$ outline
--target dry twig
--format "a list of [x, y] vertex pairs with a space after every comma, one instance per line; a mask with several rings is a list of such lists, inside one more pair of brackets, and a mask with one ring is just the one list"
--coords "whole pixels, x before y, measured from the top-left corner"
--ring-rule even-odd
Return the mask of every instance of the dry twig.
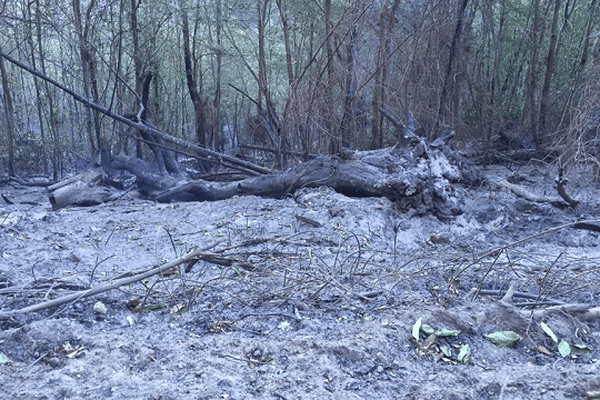
[[585, 229], [591, 230], [588, 226], [599, 227], [596, 224], [600, 223], [600, 220], [595, 219], [593, 220], [586, 220], [567, 223], [562, 225], [545, 230], [508, 244], [487, 252], [462, 268], [450, 279], [450, 283], [456, 282], [462, 273], [474, 265], [479, 263], [487, 257], [495, 255], [499, 252], [501, 252], [518, 245], [541, 236], [568, 228]]
[[155, 268], [150, 269], [145, 272], [129, 277], [125, 278], [87, 290], [78, 292], [55, 299], [16, 310], [5, 312], [0, 312], [0, 320], [8, 319], [17, 315], [40, 311], [45, 309], [81, 299], [118, 288], [122, 286], [137, 282], [163, 272], [178, 265], [182, 264], [201, 257], [205, 250], [212, 247], [212, 244], [202, 249], [197, 249], [175, 260]]

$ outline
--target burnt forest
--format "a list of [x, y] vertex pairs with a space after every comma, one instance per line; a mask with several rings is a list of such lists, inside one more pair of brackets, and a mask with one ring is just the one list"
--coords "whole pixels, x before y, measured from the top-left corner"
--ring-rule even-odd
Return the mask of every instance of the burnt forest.
[[174, 0], [0, 0], [0, 386], [4, 397], [14, 399], [203, 399], [600, 399], [600, 5], [598, 0]]

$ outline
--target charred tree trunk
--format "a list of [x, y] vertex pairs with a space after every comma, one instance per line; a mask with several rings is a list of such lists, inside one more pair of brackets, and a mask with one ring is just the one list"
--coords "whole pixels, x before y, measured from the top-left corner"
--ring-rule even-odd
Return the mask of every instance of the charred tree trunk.
[[473, 175], [462, 174], [458, 166], [453, 166], [444, 154], [444, 150], [450, 151], [441, 140], [432, 147], [415, 136], [413, 142], [404, 147], [400, 145], [373, 151], [357, 152], [346, 154], [344, 159], [324, 155], [303, 163], [292, 166], [285, 171], [228, 183], [211, 183], [199, 180], [177, 184], [170, 188], [156, 194], [153, 198], [160, 202], [183, 201], [212, 201], [225, 199], [237, 195], [254, 195], [267, 197], [282, 198], [301, 188], [327, 186], [342, 194], [353, 197], [386, 197], [402, 210], [413, 209], [420, 213], [432, 213], [441, 218], [447, 218], [462, 212], [459, 198], [454, 195], [451, 183], [462, 182], [476, 185], [478, 177], [473, 181], [469, 181]]
[[[90, 1], [85, 12], [85, 25], [82, 21], [81, 3], [80, 0], [73, 0], [72, 2], [76, 34], [78, 35], [79, 47], [79, 52], [82, 69], [84, 91], [86, 96], [91, 96], [94, 102], [99, 103], [99, 93], [97, 79], [97, 69], [94, 52], [90, 43], [90, 38], [91, 34], [94, 30], [92, 23], [91, 14], [96, 3], [95, 0]], [[86, 122], [92, 153], [93, 153], [102, 146], [100, 120], [98, 113], [86, 108], [87, 118]]]
[[257, 112], [259, 120], [265, 129], [276, 151], [276, 168], [286, 167], [287, 163], [287, 156], [288, 146], [286, 137], [280, 126], [280, 121], [274, 104], [272, 100], [267, 77], [267, 65], [265, 43], [265, 28], [268, 22], [268, 17], [267, 13], [269, 0], [259, 0], [257, 3], [258, 25], [258, 74], [257, 78], [258, 88]]
[[[139, 41], [139, 32], [137, 14], [138, 9], [142, 1], [130, 0], [131, 11], [130, 12], [130, 29], [132, 36], [133, 54], [135, 78], [136, 85], [135, 90], [138, 95], [142, 93], [143, 76], [142, 75], [143, 66]], [[141, 140], [136, 140], [136, 155], [141, 158], [143, 155], [143, 144]], [[142, 103], [142, 113], [144, 113], [143, 102]], [[144, 115], [140, 116], [144, 118]]]
[[7, 72], [4, 65], [4, 61], [0, 56], [0, 71], [2, 87], [4, 98], [4, 109], [6, 117], [8, 144], [8, 172], [9, 176], [15, 176], [14, 167], [14, 114], [12, 98]]
[[525, 96], [525, 111], [523, 117], [524, 121], [528, 117], [533, 140], [538, 151], [542, 153], [542, 144], [539, 126], [539, 109], [536, 96], [538, 86], [539, 74], [538, 64], [540, 41], [544, 34], [545, 26], [542, 21], [542, 17], [540, 13], [540, 0], [533, 0], [533, 17], [532, 26], [530, 30], [530, 45], [531, 51], [526, 81]]
[[[178, 165], [171, 151], [166, 150], [161, 138], [157, 135], [146, 129], [140, 129], [139, 132], [142, 138], [150, 148], [154, 155], [154, 161], [161, 173], [172, 173], [176, 174], [180, 172]], [[147, 126], [155, 128], [146, 118], [146, 106], [148, 103], [150, 89], [150, 85], [153, 75], [153, 71], [151, 67], [149, 67], [144, 74], [142, 89], [142, 102], [141, 121]]]
[[[558, 17], [560, 13], [561, 5], [561, 0], [555, 0], [555, 4], [551, 28], [549, 48], [546, 60], [546, 69], [540, 97], [540, 109], [539, 113], [540, 127], [540, 135], [544, 135], [547, 134], [548, 122], [548, 111], [550, 104], [550, 89], [556, 66], [557, 51], [559, 38], [558, 27]], [[537, 150], [544, 150], [541, 148]]]
[[350, 137], [351, 127], [354, 119], [357, 115], [356, 105], [357, 101], [356, 100], [358, 89], [358, 85], [356, 79], [354, 56], [357, 36], [357, 30], [356, 26], [353, 26], [349, 34], [349, 39], [346, 45], [345, 59], [346, 73], [344, 92], [343, 112], [338, 135], [341, 141], [341, 146], [348, 148], [353, 148]]
[[198, 144], [204, 147], [207, 145], [206, 130], [206, 100], [204, 97], [202, 83], [202, 71], [200, 70], [199, 61], [195, 59], [190, 42], [190, 36], [189, 25], [187, 15], [182, 14], [182, 28], [185, 72], [189, 95], [193, 105], [195, 114], [196, 138]]
[[215, 49], [216, 63], [215, 91], [212, 108], [214, 112], [212, 136], [213, 136], [213, 149], [216, 151], [224, 151], [223, 147], [221, 144], [222, 139], [221, 124], [221, 78], [222, 60], [223, 56], [221, 35], [223, 19], [221, 0], [217, 0], [215, 3], [216, 9], [216, 40], [218, 49]]
[[293, 86], [294, 80], [293, 68], [292, 55], [292, 51], [290, 43], [290, 38], [289, 29], [288, 18], [282, 3], [282, 0], [276, 0], [277, 7], [279, 12], [282, 25], [282, 31], [284, 39], [284, 44], [286, 59], [286, 63], [288, 79], [288, 83], [290, 88]]
[[442, 123], [448, 126], [451, 126], [450, 116], [455, 112], [451, 112], [450, 92], [454, 93], [453, 90], [457, 90], [457, 88], [452, 89], [455, 86], [453, 73], [456, 69], [458, 60], [460, 56], [460, 45], [463, 28], [463, 20], [467, 4], [469, 0], [461, 0], [457, 12], [457, 20], [450, 47], [449, 57], [444, 82], [440, 99], [440, 106], [437, 120]]
[[379, 16], [378, 45], [375, 63], [374, 83], [373, 96], [371, 110], [371, 119], [372, 145], [373, 149], [382, 148], [384, 141], [384, 117], [379, 111], [382, 107], [386, 97], [386, 84], [388, 71], [389, 57], [389, 48], [395, 15], [399, 6], [399, 0], [394, 0], [394, 3], [390, 6], [390, 0], [386, 0], [381, 9]]

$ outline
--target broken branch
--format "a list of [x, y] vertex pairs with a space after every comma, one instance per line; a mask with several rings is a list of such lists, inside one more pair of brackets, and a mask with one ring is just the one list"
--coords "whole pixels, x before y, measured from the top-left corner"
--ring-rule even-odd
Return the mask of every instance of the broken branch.
[[0, 320], [12, 318], [17, 315], [40, 311], [45, 309], [81, 299], [118, 288], [122, 286], [137, 282], [163, 272], [178, 265], [185, 263], [200, 257], [204, 251], [214, 246], [214, 243], [201, 249], [197, 249], [173, 261], [151, 269], [139, 274], [125, 278], [87, 290], [78, 292], [55, 299], [16, 310], [5, 312], [0, 312]]

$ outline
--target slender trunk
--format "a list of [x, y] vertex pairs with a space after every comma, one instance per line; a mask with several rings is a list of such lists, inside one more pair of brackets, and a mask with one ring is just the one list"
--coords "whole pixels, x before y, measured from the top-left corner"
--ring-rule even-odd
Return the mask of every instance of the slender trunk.
[[292, 86], [294, 81], [291, 48], [290, 44], [289, 31], [288, 20], [284, 7], [283, 9], [282, 0], [275, 0], [279, 11], [282, 24], [282, 28], [284, 39], [284, 44], [285, 50], [287, 71], [288, 79], [288, 83], [290, 87]]
[[592, 37], [592, 32], [594, 16], [595, 16], [597, 11], [598, 0], [592, 0], [589, 17], [587, 23], [586, 34], [584, 38], [584, 41], [582, 54], [579, 69], [583, 68], [587, 62], [589, 54], [590, 41]]
[[263, 97], [268, 97], [266, 63], [265, 46], [264, 42], [266, 17], [263, 8], [265, 9], [269, 0], [264, 0], [264, 5], [260, 0], [257, 2], [258, 22], [258, 102], [257, 100], [258, 108], [258, 112], [262, 114], [263, 108]]
[[[45, 84], [47, 94], [49, 113], [50, 125], [53, 141], [52, 165], [53, 167], [53, 180], [56, 181], [59, 179], [59, 169], [61, 164], [60, 147], [60, 140], [59, 136], [58, 123], [56, 115], [54, 108], [54, 99], [48, 84]], [[45, 71], [44, 63], [42, 61], [42, 70]]]
[[449, 121], [451, 115], [452, 115], [449, 97], [450, 97], [449, 93], [452, 89], [453, 83], [453, 73], [455, 70], [460, 58], [460, 45], [462, 36], [463, 20], [466, 8], [469, 0], [460, 0], [459, 7], [457, 11], [457, 19], [455, 29], [450, 46], [449, 57], [444, 82], [440, 99], [440, 107], [438, 113], [437, 123], [451, 125], [453, 121]]
[[207, 143], [206, 138], [206, 125], [205, 102], [203, 91], [202, 80], [202, 76], [199, 65], [200, 61], [193, 58], [192, 50], [190, 44], [190, 38], [189, 25], [187, 15], [182, 14], [182, 28], [185, 71], [188, 90], [194, 109], [195, 114], [196, 136], [197, 143], [201, 146], [206, 147]]
[[[82, 68], [83, 82], [83, 92], [86, 97], [90, 97], [89, 83], [88, 78], [89, 74], [88, 69], [89, 66], [86, 60], [87, 53], [85, 49], [83, 34], [83, 29], [81, 19], [81, 11], [80, 0], [73, 0], [72, 3], [73, 11], [74, 15], [75, 31], [78, 37], [80, 53], [80, 60]], [[96, 150], [95, 142], [93, 137], [92, 120], [92, 110], [88, 108], [85, 108], [86, 120], [85, 124], [89, 142], [92, 153]]]
[[[43, 87], [35, 80], [35, 85], [38, 107], [38, 117], [40, 129], [40, 139], [43, 145], [42, 160], [40, 160], [43, 165], [44, 172], [47, 173], [48, 166], [46, 160], [47, 149], [51, 149], [50, 159], [53, 172], [53, 179], [57, 181], [60, 161], [60, 143], [58, 133], [58, 123], [54, 108], [54, 101], [53, 94], [50, 88], [47, 84], [42, 83]], [[24, 14], [24, 18], [34, 20], [36, 27], [35, 33], [30, 30], [28, 39], [31, 49], [31, 55], [32, 65], [37, 69], [36, 60], [36, 46], [39, 58], [39, 69], [45, 73], [45, 54], [42, 43], [43, 39], [42, 26], [42, 9], [39, 0], [36, 0], [29, 3], [27, 10], [28, 14]], [[46, 119], [52, 139], [52, 143], [47, 143], [45, 132], [45, 121]], [[30, 8], [35, 5], [35, 18]], [[44, 114], [44, 110], [47, 106], [48, 112], [47, 119]]]
[[[98, 74], [97, 65], [94, 52], [91, 48], [90, 39], [91, 34], [90, 33], [94, 31], [94, 27], [92, 25], [92, 16], [91, 14], [96, 3], [96, 0], [91, 0], [86, 11], [84, 33], [85, 45], [86, 43], [88, 69], [91, 92], [94, 102], [99, 103], [100, 101], [98, 86]], [[94, 111], [92, 114], [95, 137], [97, 148], [102, 149], [101, 124], [100, 114]]]
[[[292, 59], [292, 51], [290, 43], [290, 39], [288, 18], [282, 3], [282, 0], [275, 0], [279, 11], [284, 39], [284, 45], [285, 51], [288, 82], [287, 96], [280, 128], [281, 132], [286, 132], [287, 126], [285, 125], [289, 123], [290, 113], [290, 108], [294, 99], [296, 98], [296, 87], [295, 83]], [[303, 150], [305, 150], [305, 154], [308, 153], [307, 147], [303, 145]]]
[[[59, 172], [61, 161], [61, 157], [60, 142], [57, 112], [56, 111], [54, 105], [55, 100], [50, 85], [46, 82], [44, 82], [43, 87], [45, 92], [48, 111], [48, 122], [49, 128], [52, 138], [52, 150], [51, 159], [53, 180], [57, 181], [59, 178]], [[41, 32], [39, 32], [38, 40], [40, 57], [39, 64], [42, 74], [46, 75], [46, 64], [44, 54], [41, 43]], [[40, 125], [42, 122], [40, 119]]]
[[[489, 144], [495, 128], [496, 122], [496, 91], [499, 86], [499, 78], [498, 73], [501, 58], [505, 8], [501, 3], [500, 18], [496, 31], [494, 9], [497, 6], [491, 0], [484, 3], [485, 11], [483, 18], [484, 33], [485, 37], [489, 42], [489, 49], [493, 55], [491, 69], [491, 74], [486, 76], [487, 83], [483, 83], [487, 88], [482, 106], [484, 110], [482, 121], [484, 143]], [[457, 119], [456, 116], [453, 120], [453, 127], [455, 126]], [[454, 90], [455, 94], [460, 91]]]
[[593, 65], [596, 66], [600, 66], [600, 32], [596, 40], [596, 43], [592, 52], [593, 61]]
[[[592, 51], [592, 65], [591, 72], [596, 75], [596, 82], [593, 82], [592, 85], [597, 86], [600, 79], [600, 33], [599, 31], [596, 41], [596, 43]], [[600, 146], [597, 151], [596, 158], [600, 162]], [[600, 178], [600, 167], [596, 167], [596, 176]], [[598, 93], [598, 89], [597, 87], [593, 89], [595, 93]], [[600, 131], [600, 124], [598, 124], [596, 129]], [[599, 134], [597, 131], [596, 135], [598, 136]]]
[[389, 0], [385, 0], [384, 4], [380, 10], [379, 19], [379, 29], [377, 34], [378, 36], [379, 42], [376, 54], [375, 64], [374, 85], [372, 98], [371, 121], [372, 147], [373, 149], [377, 149], [381, 147], [383, 142], [382, 137], [382, 132], [383, 116], [379, 110], [382, 108], [383, 96], [384, 90], [383, 73], [384, 63], [388, 63], [385, 59], [385, 15], [389, 5]]
[[526, 96], [525, 107], [526, 105], [525, 116], [529, 115], [530, 126], [533, 140], [537, 148], [541, 149], [541, 142], [539, 133], [538, 118], [538, 113], [539, 109], [536, 105], [536, 96], [538, 76], [539, 39], [542, 33], [540, 30], [541, 26], [540, 5], [540, 0], [533, 0], [533, 10], [534, 12], [532, 24], [530, 31], [531, 52], [525, 90]]
[[344, 98], [342, 119], [340, 125], [340, 131], [339, 135], [341, 139], [341, 145], [349, 148], [353, 148], [350, 137], [351, 125], [356, 113], [355, 109], [357, 86], [355, 75], [355, 68], [354, 55], [357, 36], [357, 29], [354, 25], [351, 29], [349, 38], [346, 44], [346, 55], [345, 59], [346, 67], [345, 95]]
[[[91, 0], [86, 11], [85, 20], [85, 25], [82, 21], [81, 0], [72, 0], [72, 4], [75, 26], [75, 31], [78, 37], [80, 61], [82, 66], [83, 83], [85, 95], [92, 98], [94, 102], [99, 103], [99, 94], [97, 86], [97, 74], [93, 51], [90, 42], [90, 33], [93, 28], [91, 26], [91, 13], [95, 5], [95, 0]], [[86, 108], [87, 119], [86, 124], [92, 154], [101, 146], [100, 133], [100, 121], [98, 113]]]
[[[287, 165], [286, 144], [286, 140], [279, 128], [279, 123], [274, 105], [272, 101], [268, 86], [266, 57], [265, 44], [265, 28], [268, 20], [267, 13], [269, 0], [257, 0], [258, 28], [258, 64], [259, 68], [258, 75], [258, 99], [257, 103], [258, 115], [261, 121], [276, 149], [276, 168], [282, 168]], [[264, 100], [264, 108], [263, 105], [263, 98]]]
[[6, 71], [3, 58], [0, 56], [0, 71], [4, 102], [4, 109], [6, 117], [6, 124], [8, 144], [8, 174], [15, 177], [14, 166], [14, 114], [12, 96]]
[[[554, 74], [556, 63], [556, 59], [558, 39], [558, 18], [561, 6], [561, 0], [555, 0], [555, 7], [554, 9], [548, 53], [546, 61], [546, 70], [541, 93], [539, 118], [540, 122], [540, 134], [545, 136], [548, 124], [547, 117], [549, 105], [550, 88]], [[543, 142], [539, 142], [541, 146], [536, 150], [542, 151]]]
[[[37, 109], [40, 131], [40, 139], [43, 147], [42, 156], [42, 161], [44, 174], [48, 174], [48, 168], [46, 156], [47, 154], [45, 126], [43, 115], [43, 100], [39, 81], [35, 78], [34, 84], [37, 102]], [[36, 36], [37, 46], [33, 42], [33, 36], [30, 37], [31, 43], [30, 45], [32, 54], [31, 56], [33, 68], [37, 69], [35, 49], [37, 47], [41, 59], [43, 57], [42, 34], [42, 17], [40, 5], [40, 0], [35, 0], [36, 10]]]
[[[130, 28], [132, 36], [133, 56], [135, 80], [135, 90], [138, 95], [141, 95], [143, 86], [143, 65], [140, 51], [137, 12], [142, 0], [130, 0], [131, 9], [130, 14]], [[136, 154], [138, 158], [143, 158], [143, 142], [140, 140], [136, 140]], [[147, 113], [145, 109], [144, 109], [140, 118], [145, 119]], [[134, 105], [134, 109], [140, 107], [137, 98]], [[141, 132], [138, 133], [141, 138]]]
[[221, 98], [221, 78], [222, 56], [221, 46], [222, 16], [222, 7], [221, 0], [215, 0], [216, 12], [216, 39], [218, 48], [216, 52], [216, 65], [217, 63], [215, 82], [215, 92], [213, 100], [214, 119], [213, 126], [213, 149], [216, 151], [223, 151], [220, 144], [221, 128], [220, 112]]
[[376, 56], [375, 67], [373, 96], [372, 105], [372, 120], [371, 124], [372, 134], [372, 147], [375, 149], [383, 147], [384, 121], [383, 116], [379, 110], [383, 107], [383, 103], [386, 96], [386, 85], [388, 70], [389, 49], [392, 30], [395, 14], [399, 6], [399, 0], [395, 0], [391, 7], [389, 5], [390, 0], [386, 0], [379, 14], [379, 24], [378, 37], [379, 41]]
[[333, 87], [335, 83], [334, 70], [334, 56], [333, 33], [331, 10], [332, 5], [331, 0], [325, 0], [324, 8], [325, 30], [325, 37], [327, 60], [326, 58], [327, 72], [327, 79], [325, 83], [325, 119], [324, 124], [326, 133], [329, 137], [329, 154], [337, 154], [339, 151], [339, 132], [334, 131], [334, 108]]

